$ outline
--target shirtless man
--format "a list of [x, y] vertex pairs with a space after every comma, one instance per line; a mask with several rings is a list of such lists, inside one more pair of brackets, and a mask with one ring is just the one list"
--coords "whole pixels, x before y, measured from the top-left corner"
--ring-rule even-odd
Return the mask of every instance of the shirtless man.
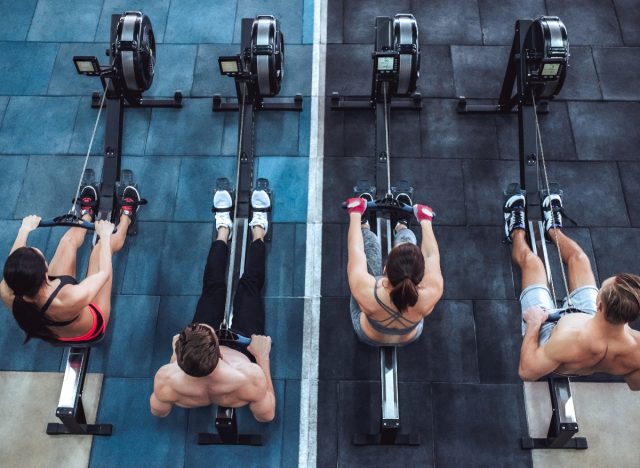
[[579, 245], [562, 232], [561, 199], [559, 195], [552, 194], [544, 199], [542, 203], [546, 236], [559, 247], [563, 261], [567, 266], [567, 277], [571, 303], [576, 311], [566, 310], [570, 303], [566, 298], [557, 321], [548, 321], [549, 311], [556, 308], [547, 284], [545, 268], [540, 258], [531, 251], [525, 237], [525, 197], [517, 193], [505, 203], [505, 234], [512, 242], [512, 260], [521, 268], [523, 289], [520, 299], [523, 315], [523, 338], [519, 367], [520, 378], [527, 381], [534, 381], [552, 372], [564, 375], [589, 375], [597, 371], [622, 376], [631, 390], [640, 390], [640, 332], [629, 328], [629, 323], [640, 318], [640, 276], [623, 273], [607, 279], [598, 290], [589, 260]]
[[[228, 211], [215, 213], [217, 238], [211, 245], [204, 273], [202, 293], [192, 322], [173, 338], [173, 354], [168, 364], [159, 369], [154, 380], [154, 391], [149, 399], [152, 414], [159, 417], [166, 417], [174, 404], [188, 409], [214, 404], [227, 407], [238, 408], [248, 404], [257, 421], [266, 422], [273, 420], [275, 413], [275, 396], [270, 374], [270, 360], [271, 338], [264, 335], [265, 312], [261, 293], [265, 275], [265, 248], [263, 239], [268, 229], [266, 212], [255, 211], [249, 225], [252, 229], [253, 241], [249, 247], [244, 273], [238, 284], [234, 300], [233, 329], [243, 335], [251, 337], [251, 344], [244, 350], [240, 351], [219, 344], [216, 332], [225, 317], [226, 281], [225, 272], [229, 252], [228, 243], [232, 222]], [[251, 202], [253, 208], [266, 208], [270, 206], [269, 196], [263, 191], [253, 191]], [[231, 208], [232, 203], [230, 195], [227, 191], [217, 191], [214, 197], [214, 206], [219, 209]]]

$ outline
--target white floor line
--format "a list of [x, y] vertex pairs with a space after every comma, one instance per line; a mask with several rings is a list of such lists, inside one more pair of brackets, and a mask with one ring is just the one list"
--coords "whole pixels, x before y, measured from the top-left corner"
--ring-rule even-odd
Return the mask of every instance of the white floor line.
[[316, 467], [317, 439], [318, 370], [320, 306], [321, 289], [322, 221], [324, 134], [324, 98], [327, 12], [327, 0], [314, 0], [314, 20], [310, 132], [307, 223], [306, 242], [305, 291], [301, 382], [299, 457], [299, 468]]

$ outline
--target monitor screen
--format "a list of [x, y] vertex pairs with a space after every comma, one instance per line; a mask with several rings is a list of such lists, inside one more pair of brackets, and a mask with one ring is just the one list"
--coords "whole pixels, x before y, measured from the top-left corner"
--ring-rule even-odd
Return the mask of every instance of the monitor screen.
[[560, 66], [560, 64], [556, 63], [548, 63], [543, 65], [542, 74], [544, 76], [556, 76], [558, 73]]
[[95, 72], [94, 66], [93, 62], [89, 61], [77, 61], [76, 64], [77, 69], [79, 73], [91, 73]]
[[394, 57], [378, 57], [378, 71], [390, 71], [394, 69]]
[[237, 61], [233, 60], [234, 61], [221, 61], [220, 64], [222, 72], [223, 73], [237, 73], [239, 72], [238, 65]]

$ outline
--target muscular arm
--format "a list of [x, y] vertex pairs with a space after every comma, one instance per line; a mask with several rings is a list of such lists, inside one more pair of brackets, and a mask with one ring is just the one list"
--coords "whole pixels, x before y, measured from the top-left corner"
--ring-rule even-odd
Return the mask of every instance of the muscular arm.
[[[31, 230], [23, 226], [21, 226], [14, 242], [8, 255], [10, 255], [16, 250], [27, 245], [28, 236]], [[5, 305], [11, 310], [14, 298], [13, 291], [9, 287], [3, 279], [0, 283], [0, 295]]]
[[154, 381], [154, 390], [150, 397], [150, 409], [153, 416], [160, 417], [166, 417], [171, 411], [173, 402], [174, 401], [167, 397], [167, 393], [164, 382], [161, 368], [156, 374]]
[[640, 391], [640, 369], [639, 369], [626, 375], [624, 377], [625, 382], [627, 383], [631, 391]]
[[348, 236], [348, 256], [347, 271], [350, 290], [356, 301], [360, 302], [360, 291], [374, 287], [374, 280], [367, 270], [367, 263], [364, 248], [364, 241], [361, 228], [361, 216], [357, 213], [353, 213], [348, 217], [350, 218]]
[[426, 290], [428, 296], [432, 301], [433, 306], [441, 298], [443, 291], [443, 279], [440, 266], [440, 257], [438, 245], [432, 227], [432, 223], [426, 220], [420, 221], [422, 236], [421, 249], [425, 262], [425, 273], [420, 286]]
[[556, 332], [543, 347], [539, 346], [539, 333], [542, 322], [538, 321], [528, 323], [521, 348], [519, 368], [519, 374], [522, 379], [526, 381], [535, 381], [553, 371], [563, 363], [559, 358], [562, 354], [562, 349], [567, 349], [566, 347], [571, 345], [567, 341], [565, 336]]
[[275, 416], [275, 394], [270, 374], [270, 364], [268, 356], [267, 358], [256, 358], [256, 362], [262, 371], [264, 378], [258, 376], [258, 382], [263, 382], [253, 386], [253, 400], [251, 397], [250, 409], [256, 420], [260, 422], [269, 422], [273, 420]]
[[77, 285], [71, 286], [65, 292], [65, 298], [71, 307], [67, 309], [71, 315], [75, 314], [78, 308], [84, 307], [90, 303], [110, 278], [112, 274], [112, 254], [110, 242], [108, 240], [99, 242], [95, 248], [99, 248], [99, 260], [98, 271], [88, 276]]

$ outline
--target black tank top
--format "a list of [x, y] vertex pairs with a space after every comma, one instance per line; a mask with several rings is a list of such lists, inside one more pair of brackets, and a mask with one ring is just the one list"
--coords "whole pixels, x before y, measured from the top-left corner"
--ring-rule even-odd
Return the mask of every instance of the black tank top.
[[59, 285], [54, 290], [40, 310], [43, 318], [46, 322], [47, 326], [57, 327], [61, 327], [66, 326], [72, 323], [80, 317], [80, 314], [70, 320], [64, 321], [56, 321], [51, 319], [47, 317], [46, 312], [55, 298], [63, 287], [69, 284], [73, 284], [74, 285], [78, 284], [76, 279], [71, 276], [65, 275], [63, 276], [49, 276], [49, 280], [59, 279], [60, 281]]

